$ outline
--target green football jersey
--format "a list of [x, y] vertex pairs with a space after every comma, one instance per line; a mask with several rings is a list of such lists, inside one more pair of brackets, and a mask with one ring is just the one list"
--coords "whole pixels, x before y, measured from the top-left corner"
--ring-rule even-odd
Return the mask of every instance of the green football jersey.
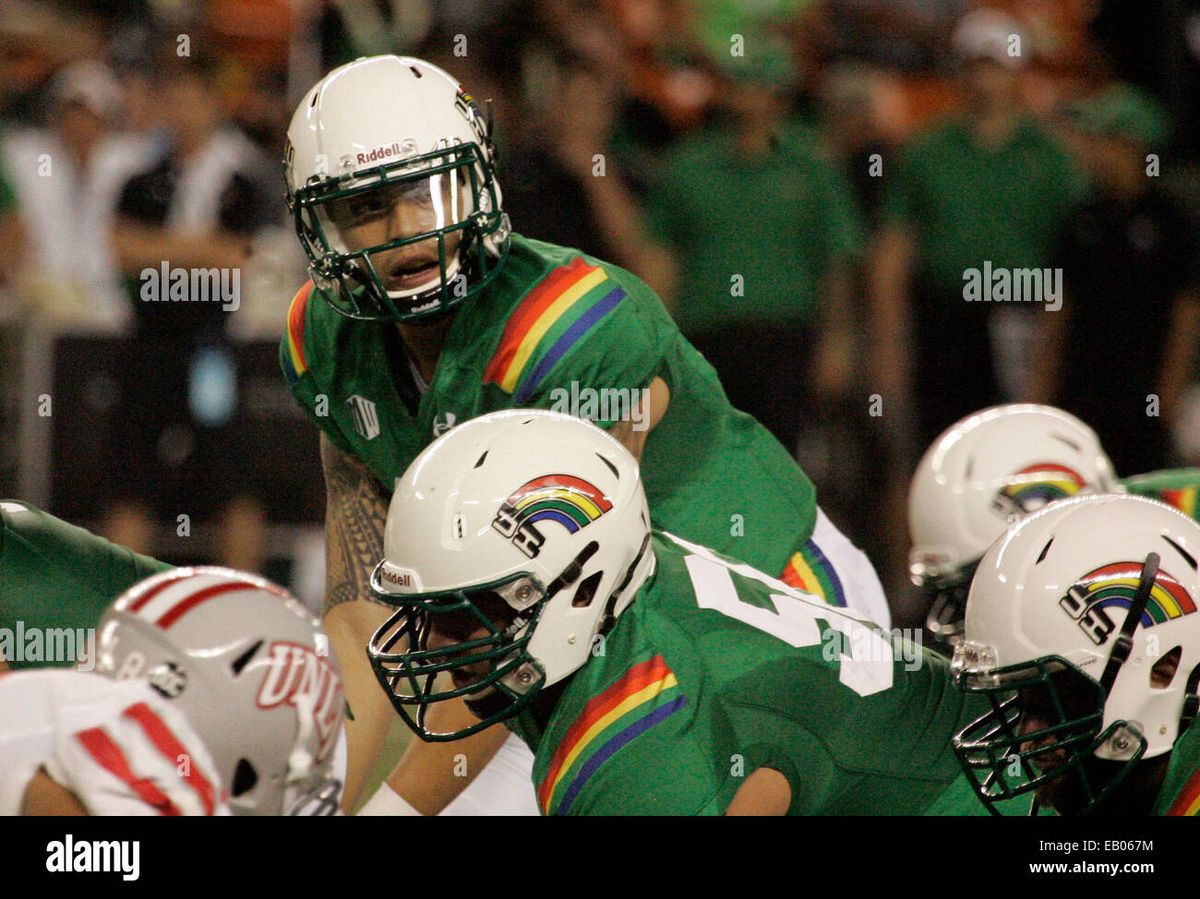
[[1200, 510], [1197, 505], [1197, 494], [1200, 487], [1200, 467], [1157, 471], [1122, 479], [1121, 484], [1129, 493], [1160, 500], [1178, 509], [1194, 519], [1200, 520]]
[[[1154, 803], [1152, 814], [1162, 816], [1200, 816], [1200, 728], [1190, 727], [1177, 741], [1172, 751], [1162, 785]], [[965, 775], [959, 777], [926, 812], [927, 815], [986, 815], [987, 811], [975, 795]], [[1024, 796], [998, 805], [1003, 815], [1027, 815], [1032, 797]], [[1042, 815], [1055, 815], [1052, 809], [1044, 808], [1038, 812]]]
[[79, 527], [75, 527], [23, 502], [1, 501], [0, 508], [0, 651], [11, 668], [73, 665], [73, 653], [56, 652], [53, 647], [66, 645], [68, 635], [73, 646], [79, 644], [75, 634], [81, 629], [95, 628], [106, 608], [130, 586], [171, 566], [110, 542]]
[[[951, 784], [923, 814], [930, 816], [990, 816], [987, 808], [978, 797], [966, 775], [961, 773]], [[1003, 816], [1028, 816], [1033, 798], [1030, 794], [995, 803], [996, 810]], [[1053, 815], [1052, 809], [1039, 808], [1039, 816]]]
[[668, 411], [649, 439], [640, 465], [655, 525], [730, 554], [778, 575], [811, 535], [815, 518], [815, 489], [788, 452], [757, 421], [731, 407], [714, 370], [682, 336], [654, 292], [630, 272], [577, 251], [513, 235], [511, 251], [494, 283], [458, 308], [430, 385], [421, 393], [394, 325], [353, 321], [335, 313], [310, 281], [293, 299], [281, 348], [281, 364], [297, 403], [335, 445], [364, 461], [387, 490], [431, 440], [453, 425], [488, 412], [523, 406], [553, 409], [591, 419], [605, 428], [630, 415], [631, 405], [657, 376], [671, 389]]
[[1178, 737], [1172, 750], [1162, 787], [1156, 800], [1153, 813], [1157, 815], [1174, 816], [1200, 816], [1200, 728], [1194, 724]]
[[[1172, 750], [1162, 785], [1154, 803], [1152, 814], [1175, 816], [1200, 816], [1200, 727], [1192, 726], [1178, 738]], [[926, 815], [976, 815], [987, 814], [986, 809], [976, 796], [967, 778], [963, 774], [926, 811]], [[1025, 796], [997, 805], [1003, 815], [1028, 815], [1031, 797]], [[1054, 815], [1053, 809], [1043, 808], [1039, 813], [1043, 815]]]
[[863, 619], [824, 604], [749, 567], [667, 534], [655, 533], [656, 570], [583, 666], [566, 684], [540, 732], [529, 710], [509, 724], [535, 751], [534, 781], [543, 814], [723, 814], [747, 775], [764, 765], [782, 772], [792, 789], [791, 814], [917, 814], [925, 810], [960, 772], [948, 742], [952, 733], [982, 712], [982, 701], [954, 690], [947, 660], [906, 641], [896, 640]]

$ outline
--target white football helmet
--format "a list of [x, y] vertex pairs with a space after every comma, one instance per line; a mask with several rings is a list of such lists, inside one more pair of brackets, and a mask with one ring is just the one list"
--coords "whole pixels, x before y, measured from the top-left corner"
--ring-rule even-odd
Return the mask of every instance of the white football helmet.
[[[616, 439], [587, 421], [543, 410], [510, 410], [473, 419], [444, 434], [417, 457], [396, 485], [385, 528], [383, 560], [372, 575], [372, 588], [379, 598], [399, 609], [373, 637], [368, 651], [378, 677], [403, 719], [425, 740], [456, 739], [518, 714], [543, 688], [560, 682], [587, 662], [596, 635], [609, 629], [654, 568], [649, 514], [636, 460]], [[453, 733], [435, 733], [424, 725], [429, 704], [464, 696], [480, 723]], [[434, 680], [442, 672], [451, 673], [453, 687], [438, 689]]]
[[[352, 318], [405, 321], [436, 314], [479, 292], [496, 276], [508, 251], [510, 229], [496, 175], [490, 123], [470, 95], [445, 71], [420, 59], [388, 55], [357, 59], [330, 72], [305, 95], [291, 121], [285, 155], [288, 198], [298, 236], [308, 256], [313, 280], [336, 310]], [[388, 233], [367, 247], [347, 234], [368, 222], [389, 222]], [[391, 219], [399, 203], [411, 209], [411, 220], [398, 226]], [[447, 237], [456, 234], [462, 239], [455, 251], [447, 246]], [[395, 253], [396, 248], [419, 245], [413, 253]], [[437, 246], [435, 259], [427, 243]]]
[[1076, 813], [1089, 811], [1115, 788], [1137, 762], [1167, 753], [1195, 716], [1200, 675], [1200, 574], [1200, 525], [1173, 508], [1153, 500], [1125, 495], [1092, 495], [1059, 502], [1018, 522], [986, 552], [975, 574], [967, 601], [964, 639], [957, 645], [952, 665], [961, 688], [988, 696], [993, 709], [954, 737], [955, 750], [986, 804], [1043, 787], [1057, 778], [1072, 778]]
[[952, 644], [961, 635], [962, 607], [974, 567], [989, 545], [1014, 521], [1058, 499], [1089, 492], [1114, 492], [1120, 490], [1111, 464], [1094, 431], [1074, 416], [1053, 407], [1028, 404], [1012, 404], [988, 408], [965, 418], [946, 430], [924, 454], [911, 483], [908, 506], [911, 542], [909, 565], [911, 580], [928, 594], [932, 602], [926, 626], [934, 636]]
[[213, 757], [235, 814], [280, 815], [307, 806], [314, 813], [334, 813], [339, 784], [329, 776], [332, 755], [341, 727], [344, 701], [337, 663], [317, 620], [286, 591], [257, 576], [214, 567], [177, 568], [143, 580], [118, 598], [101, 619], [96, 671], [121, 679], [142, 678], [183, 712]]

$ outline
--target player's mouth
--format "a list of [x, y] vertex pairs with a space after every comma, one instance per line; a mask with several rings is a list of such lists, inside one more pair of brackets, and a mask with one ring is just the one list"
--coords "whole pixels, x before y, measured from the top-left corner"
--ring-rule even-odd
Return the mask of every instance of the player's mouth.
[[388, 272], [388, 283], [389, 289], [398, 290], [411, 290], [425, 285], [439, 277], [440, 273], [440, 265], [437, 259], [431, 260], [415, 260], [394, 265]]

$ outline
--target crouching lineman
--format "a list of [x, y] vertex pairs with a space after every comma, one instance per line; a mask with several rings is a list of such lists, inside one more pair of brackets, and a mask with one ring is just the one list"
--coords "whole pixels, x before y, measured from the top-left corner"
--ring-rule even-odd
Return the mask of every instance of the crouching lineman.
[[[385, 557], [372, 574], [372, 591], [397, 610], [373, 637], [368, 651], [377, 676], [403, 719], [423, 740], [450, 741], [503, 721], [535, 750], [534, 783], [543, 814], [903, 814], [920, 812], [959, 774], [948, 737], [984, 709], [977, 700], [954, 691], [947, 661], [902, 641], [894, 643], [864, 619], [700, 546], [652, 529], [636, 460], [617, 440], [587, 422], [546, 411], [511, 411], [481, 417], [452, 429], [420, 454], [396, 486], [385, 527]], [[456, 732], [434, 732], [427, 713], [438, 703], [463, 698], [477, 720]]]
[[218, 568], [180, 568], [149, 577], [121, 595], [101, 619], [95, 671], [45, 670], [10, 672], [0, 679], [0, 813], [124, 815], [236, 814], [333, 813], [339, 784], [328, 776], [344, 703], [337, 666], [316, 620], [286, 592], [261, 578]]
[[954, 424], [937, 439], [923, 457], [914, 476], [909, 497], [909, 523], [913, 546], [910, 555], [910, 575], [931, 601], [926, 627], [942, 645], [952, 645], [962, 633], [963, 607], [972, 574], [986, 549], [1003, 534], [1007, 525], [1055, 500], [1088, 493], [1129, 493], [1159, 499], [1195, 518], [1199, 513], [1200, 469], [1192, 468], [1154, 472], [1118, 479], [1094, 431], [1076, 417], [1054, 407], [1030, 404], [1012, 404], [986, 408]]
[[1065, 815], [1195, 815], [1200, 808], [1200, 732], [1192, 725], [1200, 704], [1200, 618], [1196, 604], [1200, 589], [1200, 524], [1160, 502], [1132, 496], [1108, 495], [1063, 500], [1020, 521], [986, 552], [975, 574], [967, 600], [964, 639], [956, 648], [953, 665], [958, 683], [966, 695], [986, 697], [992, 709], [955, 736], [954, 747], [982, 802], [992, 810], [998, 801], [1034, 794], [1035, 803]]

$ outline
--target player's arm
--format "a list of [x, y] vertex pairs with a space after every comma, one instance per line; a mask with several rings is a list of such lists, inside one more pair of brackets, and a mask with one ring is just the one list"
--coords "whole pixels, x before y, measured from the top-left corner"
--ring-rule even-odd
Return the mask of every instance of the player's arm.
[[[457, 741], [432, 743], [416, 739], [410, 742], [404, 754], [387, 781], [385, 789], [390, 789], [423, 815], [437, 815], [470, 784], [495, 755], [508, 737], [508, 731], [503, 725], [494, 725], [474, 735]], [[447, 732], [467, 727], [478, 722], [462, 702], [444, 702], [431, 705], [427, 715], [427, 725], [433, 730]]]
[[1064, 356], [1070, 321], [1070, 305], [1064, 297], [1059, 308], [1039, 316], [1037, 348], [1025, 401], [1052, 405], [1058, 393], [1061, 373], [1061, 361]]
[[196, 236], [170, 234], [161, 229], [149, 227], [121, 217], [113, 230], [113, 243], [119, 265], [126, 273], [135, 273], [147, 268], [157, 268], [165, 258], [174, 264], [185, 268], [218, 267], [236, 268], [244, 265], [249, 253], [248, 241], [231, 234], [218, 232]]
[[876, 389], [892, 392], [895, 405], [906, 406], [910, 390], [908, 339], [910, 325], [909, 284], [916, 248], [914, 238], [898, 225], [888, 225], [883, 228], [870, 262], [868, 273], [871, 360], [872, 364], [872, 382]]
[[391, 613], [387, 607], [369, 600], [369, 576], [383, 554], [382, 544], [388, 504], [382, 488], [364, 463], [338, 448], [322, 432], [320, 449], [326, 484], [326, 591], [322, 615], [323, 625], [340, 665], [349, 712], [346, 723], [348, 761], [342, 807], [348, 811], [356, 803], [365, 779], [374, 766], [394, 712], [373, 673], [365, 650], [373, 634]]
[[786, 814], [791, 802], [791, 788], [785, 776], [775, 769], [763, 767], [757, 769], [748, 776], [725, 811], [727, 816], [781, 816]]
[[39, 769], [26, 788], [22, 804], [21, 814], [27, 816], [87, 816], [87, 810], [73, 793], [53, 780], [43, 769]]
[[1196, 336], [1200, 331], [1200, 298], [1195, 291], [1189, 290], [1180, 293], [1176, 298], [1172, 312], [1169, 336], [1158, 385], [1162, 417], [1169, 426], [1175, 421], [1191, 378], [1196, 348]]
[[[323, 624], [340, 663], [350, 716], [346, 721], [347, 767], [342, 806], [347, 813], [357, 805], [365, 781], [376, 764], [394, 714], [389, 698], [379, 686], [365, 651], [371, 637], [392, 612], [388, 607], [370, 600], [369, 576], [381, 557], [388, 502], [381, 487], [365, 464], [337, 447], [322, 433], [321, 452], [327, 491], [326, 530], [327, 572]], [[466, 741], [456, 741], [448, 754], [445, 745], [414, 741], [388, 780], [389, 787], [424, 814], [436, 814], [470, 783], [470, 778], [455, 777], [454, 754], [465, 754], [471, 776], [483, 768], [507, 738], [507, 730], [495, 726]], [[434, 730], [454, 730], [473, 719], [462, 702], [451, 702], [432, 709], [428, 723]]]
[[663, 378], [657, 377], [652, 380], [642, 408], [636, 418], [641, 424], [636, 426], [633, 419], [618, 421], [609, 428], [609, 433], [626, 447], [640, 461], [649, 433], [662, 419], [666, 412], [670, 402], [670, 390]]

